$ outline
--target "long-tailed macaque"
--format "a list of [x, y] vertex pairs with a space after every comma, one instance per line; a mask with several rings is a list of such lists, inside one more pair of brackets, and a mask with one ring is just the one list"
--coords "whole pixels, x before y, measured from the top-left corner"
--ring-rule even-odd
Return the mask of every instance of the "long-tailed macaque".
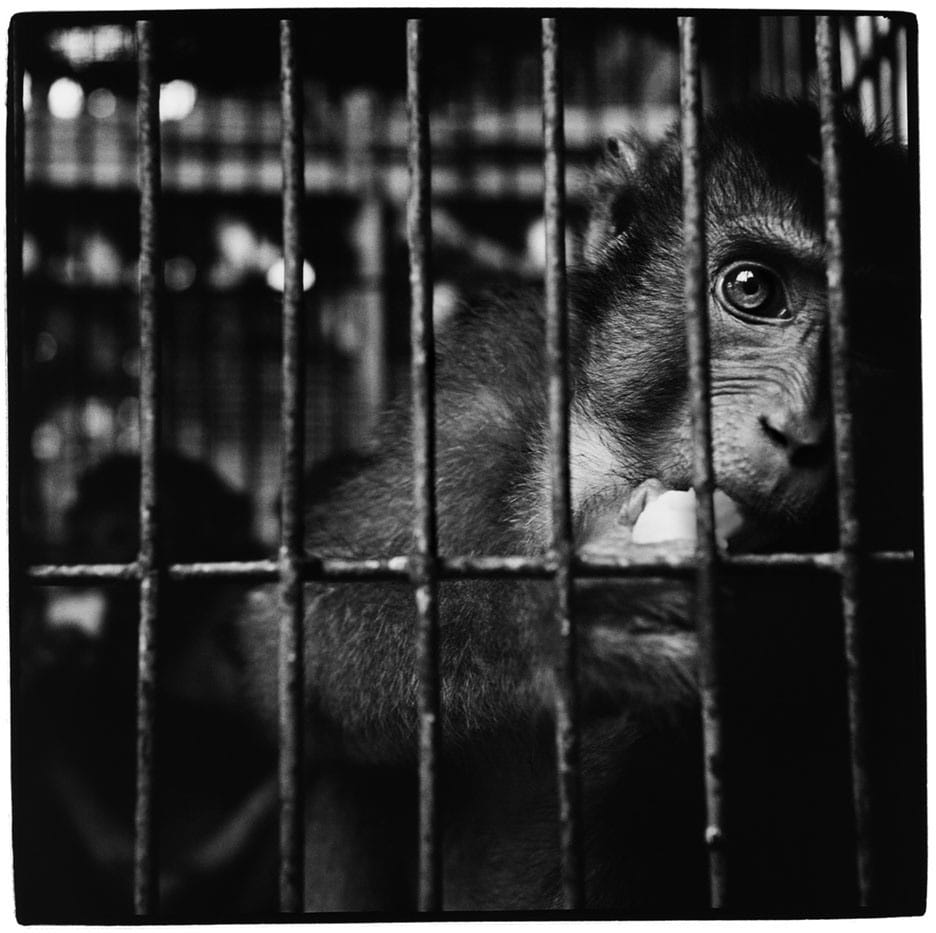
[[[761, 100], [708, 118], [701, 135], [706, 191], [714, 465], [718, 496], [733, 516], [724, 541], [730, 551], [823, 551], [836, 547], [834, 459], [819, 121], [813, 106]], [[724, 631], [727, 827], [731, 905], [742, 915], [825, 915], [856, 910], [844, 670], [837, 578], [788, 570], [724, 576], [719, 606]], [[673, 133], [657, 145], [615, 140], [596, 175], [582, 265], [570, 277], [571, 483], [577, 548], [627, 540], [643, 508], [666, 492], [692, 486], [678, 138]], [[587, 907], [620, 915], [703, 915], [708, 899], [697, 687], [698, 647], [690, 583], [654, 580], [577, 585]], [[555, 641], [548, 583], [484, 580], [441, 584], [441, 793], [445, 910], [544, 909], [561, 907], [552, 706]], [[407, 912], [415, 906], [417, 720], [413, 594], [406, 584], [309, 585], [306, 614], [308, 796], [306, 909]], [[920, 529], [918, 245], [914, 185], [905, 152], [847, 121], [842, 137], [854, 424], [863, 542], [874, 549], [914, 546]], [[550, 546], [550, 506], [543, 310], [536, 299], [516, 299], [463, 311], [438, 337], [437, 480], [440, 549], [448, 555], [544, 554]], [[875, 825], [880, 909], [911, 913], [922, 904], [921, 637], [917, 576], [905, 570], [866, 574], [867, 682], [884, 684], [869, 715], [872, 778], [882, 802]], [[360, 557], [409, 553], [413, 548], [410, 418], [405, 405], [387, 417], [376, 460], [309, 512], [307, 546], [314, 553]], [[272, 729], [276, 721], [276, 598], [258, 591], [240, 627], [249, 658], [246, 687]]]

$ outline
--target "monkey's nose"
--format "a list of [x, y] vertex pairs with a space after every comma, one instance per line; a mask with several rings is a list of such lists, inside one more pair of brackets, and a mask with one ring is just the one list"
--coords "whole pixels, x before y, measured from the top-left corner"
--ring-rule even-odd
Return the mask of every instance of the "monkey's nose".
[[802, 468], [818, 467], [826, 462], [831, 452], [829, 415], [825, 412], [814, 415], [799, 415], [788, 410], [780, 409], [760, 416], [760, 424], [763, 431], [774, 446], [785, 452], [791, 466]]

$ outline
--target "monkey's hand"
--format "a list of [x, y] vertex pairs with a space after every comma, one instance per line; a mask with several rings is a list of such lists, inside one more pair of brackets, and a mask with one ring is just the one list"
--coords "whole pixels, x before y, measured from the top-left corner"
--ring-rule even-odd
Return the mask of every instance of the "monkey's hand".
[[[576, 592], [576, 608], [579, 624], [583, 691], [588, 704], [613, 708], [625, 702], [666, 712], [675, 702], [692, 701], [695, 695], [697, 636], [692, 612], [693, 588], [690, 578], [661, 577], [579, 581]], [[696, 548], [696, 501], [693, 491], [669, 490], [657, 480], [648, 480], [632, 490], [612, 523], [596, 523], [599, 530], [580, 549], [585, 556], [668, 562], [691, 556]], [[749, 532], [749, 523], [735, 502], [720, 490], [715, 490], [714, 503], [717, 544], [722, 549], [734, 548]]]

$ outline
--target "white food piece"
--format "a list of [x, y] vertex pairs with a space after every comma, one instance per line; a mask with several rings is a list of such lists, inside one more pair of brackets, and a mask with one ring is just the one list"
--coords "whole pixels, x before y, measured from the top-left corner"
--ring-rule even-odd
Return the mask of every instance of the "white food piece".
[[633, 526], [631, 539], [634, 544], [651, 544], [667, 541], [688, 540], [693, 541], [695, 537], [695, 496], [693, 491], [671, 490], [662, 494], [647, 505]]
[[[652, 544], [675, 541], [696, 542], [696, 500], [694, 491], [670, 490], [660, 495], [648, 504], [633, 526], [631, 539], [633, 544]], [[744, 519], [736, 503], [724, 492], [716, 490], [713, 496], [717, 543], [724, 548], [729, 540], [743, 525]]]

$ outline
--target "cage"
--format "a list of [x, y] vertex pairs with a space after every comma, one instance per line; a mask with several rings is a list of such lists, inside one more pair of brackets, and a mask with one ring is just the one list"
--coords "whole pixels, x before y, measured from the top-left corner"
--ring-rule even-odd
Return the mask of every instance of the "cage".
[[[8, 203], [13, 691], [14, 841], [18, 917], [26, 922], [149, 919], [256, 919], [303, 910], [401, 917], [445, 911], [567, 911], [586, 916], [810, 916], [919, 913], [924, 893], [921, 527], [919, 512], [902, 514], [902, 535], [866, 548], [856, 507], [847, 300], [856, 294], [840, 185], [843, 108], [884, 138], [916, 152], [915, 23], [906, 14], [817, 16], [560, 11], [545, 21], [535, 11], [428, 11], [417, 21], [398, 10], [273, 14], [17, 15], [10, 29]], [[839, 542], [818, 552], [725, 554], [716, 541], [706, 306], [708, 299], [698, 128], [703, 104], [745, 101], [757, 95], [816, 99], [823, 107], [823, 176]], [[586, 263], [591, 171], [613, 133], [660, 140], [675, 120], [682, 130], [690, 389], [694, 407], [699, 543], [692, 555], [653, 561], [576, 552], [570, 470], [568, 291], [565, 269]], [[551, 541], [545, 553], [439, 550], [432, 346], [493, 289], [537, 294], [549, 310]], [[440, 590], [488, 579], [549, 581], [561, 641], [552, 673], [557, 752], [547, 791], [557, 813], [547, 896], [498, 889], [500, 875], [475, 863], [540, 859], [539, 851], [506, 848], [488, 819], [513, 832], [514, 808], [544, 803], [496, 786], [503, 753], [492, 736], [479, 787], [463, 787], [445, 733]], [[609, 833], [633, 832], [649, 865], [687, 879], [687, 896], [661, 902], [634, 894], [626, 839], [610, 865], [595, 862], [595, 814], [589, 817], [576, 620], [585, 610], [581, 579], [647, 576], [697, 580], [701, 720], [673, 753], [658, 722], [640, 740], [651, 750], [620, 791], [661, 786], [646, 817], [608, 808]], [[366, 588], [378, 581], [415, 589], [413, 718], [420, 759], [379, 771], [343, 766], [321, 778], [316, 736], [308, 733], [302, 693], [316, 644], [302, 625], [317, 585]], [[412, 408], [414, 529], [412, 547], [351, 556], [307, 546], [306, 506], [318, 508], [383, 457], [388, 409]], [[280, 636], [278, 733], [253, 722], [230, 627], [262, 585], [278, 587]], [[770, 577], [826, 606], [820, 633], [782, 617], [767, 634], [725, 634], [733, 580]], [[912, 504], [920, 505], [918, 280], [889, 283], [909, 319], [896, 346], [910, 402], [893, 426], [908, 436], [892, 456]], [[452, 855], [452, 793], [491, 794], [491, 809]], [[655, 824], [669, 786], [654, 769], [692, 768], [670, 817], [692, 841], [675, 853], [666, 819]], [[795, 666], [764, 680], [756, 703], [741, 675], [773, 653]], [[335, 828], [319, 813], [343, 811], [352, 795], [374, 796]], [[759, 781], [765, 798], [749, 802], [739, 788]]]

